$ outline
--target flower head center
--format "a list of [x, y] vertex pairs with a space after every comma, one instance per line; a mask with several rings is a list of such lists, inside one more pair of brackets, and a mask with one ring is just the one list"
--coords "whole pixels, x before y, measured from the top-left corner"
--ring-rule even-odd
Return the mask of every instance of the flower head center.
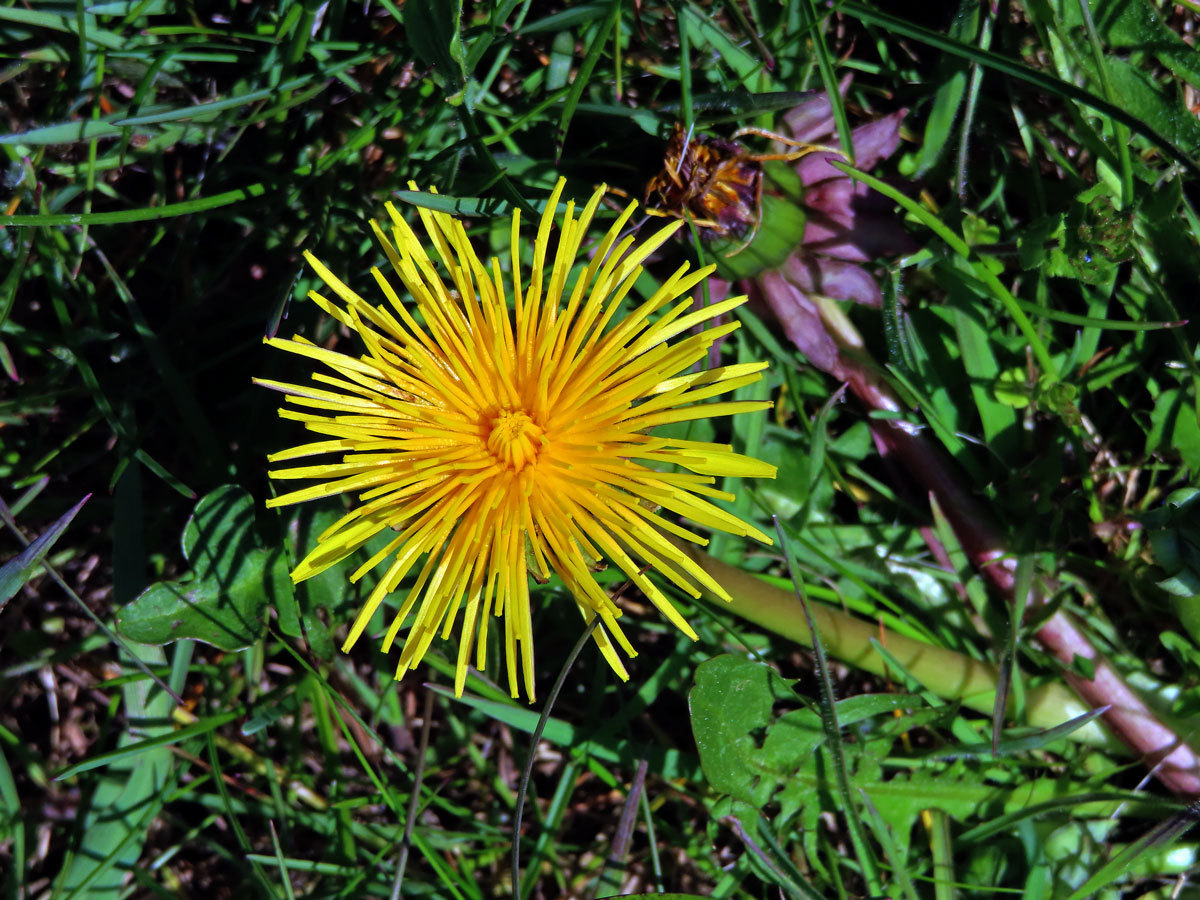
[[487, 448], [500, 463], [519, 471], [526, 465], [534, 461], [543, 443], [544, 430], [523, 410], [502, 410], [490, 420], [487, 441]]

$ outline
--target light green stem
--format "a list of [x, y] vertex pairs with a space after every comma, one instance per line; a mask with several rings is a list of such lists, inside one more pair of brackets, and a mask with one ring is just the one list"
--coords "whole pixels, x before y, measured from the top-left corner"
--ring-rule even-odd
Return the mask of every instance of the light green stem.
[[[852, 666], [880, 676], [895, 676], [882, 656], [870, 642], [873, 637], [927, 690], [943, 699], [960, 702], [966, 707], [987, 714], [992, 713], [999, 676], [997, 666], [893, 632], [810, 598], [809, 605], [828, 654]], [[811, 647], [811, 636], [795, 594], [768, 584], [742, 570], [721, 562], [690, 546], [683, 549], [731, 595], [732, 601], [725, 606], [739, 616], [781, 636]], [[1050, 729], [1090, 710], [1064, 683], [1052, 682], [1028, 690], [1025, 699], [1026, 724], [1037, 728]], [[1095, 720], [1072, 732], [1070, 737], [1089, 745], [1124, 754], [1129, 751]]]

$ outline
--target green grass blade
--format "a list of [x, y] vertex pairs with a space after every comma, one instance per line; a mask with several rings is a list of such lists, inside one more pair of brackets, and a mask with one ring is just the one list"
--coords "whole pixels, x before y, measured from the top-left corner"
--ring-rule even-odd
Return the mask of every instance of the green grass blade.
[[970, 265], [973, 274], [988, 287], [993, 297], [1003, 305], [1027, 340], [1046, 378], [1053, 382], [1058, 379], [1057, 370], [1043, 341], [1013, 296], [994, 273], [984, 264], [976, 262], [967, 243], [947, 227], [931, 212], [892, 186], [880, 180], [836, 160], [829, 163], [854, 179], [862, 182], [895, 202], [933, 231]]
[[462, 217], [493, 216], [501, 217], [511, 215], [510, 205], [496, 198], [460, 197], [415, 190], [397, 190], [392, 193], [395, 198], [415, 206]]
[[108, 766], [131, 757], [137, 757], [145, 751], [153, 748], [169, 746], [197, 736], [207, 734], [237, 719], [244, 714], [244, 710], [234, 710], [205, 718], [193, 723], [117, 749], [99, 754], [67, 768], [54, 777], [56, 781], [61, 781], [93, 769]]
[[3, 810], [3, 816], [0, 820], [0, 842], [8, 844], [11, 866], [0, 885], [4, 889], [6, 897], [19, 897], [25, 895], [26, 837], [26, 817], [22, 815], [20, 798], [11, 768], [2, 748], [0, 748], [0, 804]]
[[0, 216], [0, 227], [8, 225], [23, 227], [36, 226], [81, 225], [104, 225], [151, 221], [188, 215], [219, 208], [252, 199], [266, 196], [268, 190], [261, 182], [246, 187], [223, 192], [213, 196], [175, 203], [136, 209], [128, 209], [110, 212], [83, 214], [36, 214]]
[[1187, 807], [1178, 812], [1131, 843], [1093, 874], [1066, 899], [1081, 900], [1112, 884], [1114, 880], [1138, 862], [1144, 854], [1168, 848], [1200, 821], [1200, 801], [1195, 801]]
[[819, 72], [829, 101], [840, 145], [850, 162], [854, 164], [854, 151], [851, 129], [832, 60], [825, 36], [823, 24], [814, 0], [805, 0], [805, 8]]
[[[56, 895], [64, 900], [86, 897], [90, 900], [118, 900], [130, 868], [139, 860], [151, 826], [164, 803], [168, 785], [173, 781], [173, 757], [161, 739], [171, 731], [170, 715], [174, 700], [155, 680], [139, 679], [123, 685], [121, 692], [126, 724], [118, 739], [118, 750], [104, 755], [119, 763], [92, 780], [95, 789], [85, 810], [81, 811], [79, 838], [73, 856], [56, 881]], [[143, 514], [140, 472], [135, 466], [127, 471], [116, 489], [117, 522], [114, 527], [114, 592], [121, 601], [130, 597], [142, 584], [145, 561], [141, 524]], [[162, 648], [128, 644], [120, 649], [123, 662], [141, 667], [164, 665], [166, 661]], [[153, 736], [147, 741], [136, 741], [129, 723], [139, 722], [141, 731]]]
[[[1117, 99], [1109, 75], [1105, 52], [1094, 24], [1088, 0], [1077, 0], [1083, 18], [1084, 28], [1100, 85], [1106, 100], [1115, 106]], [[1134, 201], [1134, 176], [1129, 147], [1129, 128], [1123, 123], [1115, 120], [1113, 127], [1118, 159], [1120, 166], [1121, 198], [1121, 208], [1129, 209]]]
[[[18, 554], [0, 567], [0, 611], [40, 567], [41, 561], [92, 495], [88, 494], [74, 506], [57, 519], [47, 530], [31, 542]], [[9, 526], [15, 528], [15, 522], [9, 521]]]
[[105, 30], [90, 27], [90, 17], [85, 20], [81, 29], [75, 21], [65, 16], [17, 7], [0, 8], [0, 21], [4, 21], [62, 32], [68, 34], [79, 34], [86, 54], [88, 44], [109, 49], [122, 49], [128, 45], [128, 39], [124, 36]]
[[617, 24], [620, 15], [621, 5], [620, 0], [612, 0], [607, 14], [597, 27], [584, 58], [565, 98], [559, 121], [556, 139], [557, 147], [555, 156], [556, 162], [560, 157], [570, 123], [575, 113], [578, 104], [614, 28]]
[[904, 19], [852, 2], [841, 2], [836, 7], [839, 11], [865, 22], [883, 27], [891, 33], [916, 40], [934, 48], [969, 60], [1053, 95], [1071, 99], [1128, 126], [1130, 130], [1145, 137], [1186, 168], [1195, 177], [1200, 177], [1200, 164], [1134, 116], [1087, 91], [1072, 84], [992, 52], [958, 42]]
[[869, 892], [873, 896], [883, 895], [882, 882], [873, 850], [867, 842], [862, 822], [858, 814], [858, 804], [851, 790], [845, 750], [836, 708], [836, 701], [823, 641], [814, 620], [780, 522], [775, 517], [775, 527], [780, 546], [784, 551], [787, 567], [810, 634], [820, 688], [819, 703], [820, 717], [834, 775], [834, 786], [840, 801], [840, 810], [846, 821], [854, 851]]

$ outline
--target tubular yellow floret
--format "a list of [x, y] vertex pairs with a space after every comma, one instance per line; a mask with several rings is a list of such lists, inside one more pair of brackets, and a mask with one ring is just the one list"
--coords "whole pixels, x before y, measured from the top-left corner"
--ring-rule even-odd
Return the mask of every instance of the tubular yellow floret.
[[585, 623], [600, 618], [593, 635], [602, 656], [622, 679], [629, 678], [621, 657], [635, 651], [617, 621], [620, 611], [597, 580], [591, 565], [607, 557], [680, 632], [697, 637], [648, 569], [691, 598], [704, 589], [725, 597], [719, 585], [671, 542], [671, 538], [704, 545], [707, 539], [665, 517], [676, 514], [707, 528], [771, 543], [767, 535], [712, 502], [733, 499], [713, 486], [715, 477], [774, 477], [775, 468], [720, 444], [649, 436], [656, 425], [766, 410], [770, 402], [715, 399], [760, 379], [765, 363], [741, 363], [704, 371], [690, 371], [738, 322], [703, 327], [746, 301], [740, 296], [697, 309], [688, 296], [713, 270], [681, 266], [648, 297], [628, 303], [645, 262], [683, 223], [676, 220], [642, 240], [621, 236], [637, 208], [633, 202], [613, 221], [572, 283], [570, 278], [605, 192], [601, 186], [580, 209], [562, 199], [566, 181], [559, 178], [538, 221], [527, 282], [522, 275], [519, 210], [512, 211], [510, 273], [506, 278], [496, 257], [486, 266], [471, 245], [462, 222], [443, 212], [419, 207], [417, 214], [437, 263], [392, 203], [385, 205], [391, 236], [373, 220], [371, 227], [409, 301], [378, 268], [370, 270], [384, 302], [370, 305], [307, 251], [305, 257], [337, 301], [311, 293], [313, 301], [361, 339], [366, 352], [355, 358], [302, 339], [269, 339], [267, 343], [331, 370], [313, 374], [319, 388], [255, 379], [257, 383], [286, 394], [282, 414], [323, 437], [270, 456], [272, 464], [325, 455], [331, 461], [271, 470], [272, 479], [312, 479], [318, 483], [268, 500], [274, 507], [340, 494], [351, 494], [358, 503], [325, 532], [292, 574], [301, 581], [346, 559], [389, 528], [396, 534], [351, 573], [355, 582], [384, 567], [342, 644], [347, 652], [371, 626], [386, 597], [412, 580], [383, 637], [386, 652], [407, 624], [395, 677], [415, 667], [437, 638], [461, 633], [455, 664], [455, 692], [464, 691], [469, 662], [485, 667], [491, 618], [504, 618], [500, 639], [511, 693], [533, 699], [535, 678], [528, 570], [542, 582], [556, 573], [573, 596]]

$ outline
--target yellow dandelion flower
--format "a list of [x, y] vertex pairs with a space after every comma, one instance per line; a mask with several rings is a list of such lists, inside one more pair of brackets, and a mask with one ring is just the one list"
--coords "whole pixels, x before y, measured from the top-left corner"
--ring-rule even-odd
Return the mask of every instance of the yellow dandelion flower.
[[382, 643], [386, 653], [411, 615], [395, 678], [417, 665], [438, 633], [447, 639], [462, 616], [455, 689], [461, 695], [473, 646], [476, 668], [484, 669], [488, 623], [493, 616], [504, 619], [503, 647], [511, 693], [518, 696], [518, 666], [527, 697], [534, 696], [529, 580], [560, 576], [587, 622], [601, 618], [593, 636], [607, 662], [624, 680], [628, 677], [613, 641], [630, 657], [635, 652], [617, 622], [620, 611], [593, 576], [592, 565], [606, 557], [677, 627], [695, 640], [695, 633], [645, 571], [652, 567], [692, 597], [701, 586], [724, 598], [725, 591], [668, 538], [708, 543], [672, 520], [677, 515], [710, 529], [770, 542], [768, 536], [709, 501], [734, 497], [711, 487], [717, 475], [774, 477], [775, 468], [719, 444], [652, 436], [654, 426], [769, 408], [769, 402], [703, 402], [760, 379], [765, 362], [691, 371], [717, 339], [739, 327], [737, 322], [693, 330], [746, 301], [740, 296], [693, 311], [689, 294], [715, 267], [689, 273], [685, 263], [652, 294], [618, 318], [648, 256], [683, 224], [677, 220], [642, 242], [621, 235], [637, 205], [631, 203], [595, 248], [589, 263], [580, 252], [605, 189], [598, 189], [580, 213], [568, 202], [551, 256], [552, 231], [565, 181], [559, 179], [538, 225], [528, 286], [521, 275], [519, 210], [511, 224], [511, 275], [505, 276], [496, 257], [485, 267], [455, 217], [423, 208], [418, 213], [445, 276], [390, 202], [391, 240], [374, 221], [371, 226], [410, 302], [377, 267], [370, 270], [387, 304], [370, 305], [308, 252], [305, 258], [341, 304], [311, 291], [311, 300], [361, 338], [366, 352], [357, 358], [316, 346], [302, 337], [265, 341], [328, 368], [312, 375], [322, 388], [256, 380], [289, 396], [280, 413], [325, 438], [274, 454], [271, 463], [333, 453], [341, 460], [273, 470], [273, 479], [314, 479], [320, 483], [268, 500], [272, 507], [346, 493], [357, 495], [351, 509], [320, 536], [318, 545], [291, 573], [297, 583], [325, 571], [389, 529], [396, 534], [349, 577], [356, 581], [381, 564], [387, 566], [354, 622], [342, 649], [350, 650], [385, 597], [417, 573]]

